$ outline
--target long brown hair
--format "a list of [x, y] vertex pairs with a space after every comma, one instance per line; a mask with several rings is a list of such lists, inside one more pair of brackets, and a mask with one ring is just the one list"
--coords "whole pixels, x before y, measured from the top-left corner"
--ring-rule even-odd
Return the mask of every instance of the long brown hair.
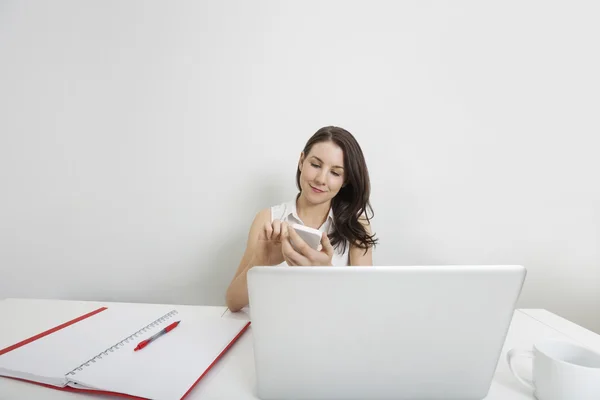
[[[328, 126], [320, 129], [308, 140], [303, 151], [304, 155], [308, 155], [313, 145], [320, 142], [332, 141], [343, 150], [344, 166], [344, 185], [332, 200], [333, 220], [333, 230], [329, 236], [332, 245], [338, 250], [340, 246], [343, 253], [346, 249], [347, 242], [355, 244], [366, 251], [370, 247], [374, 247], [378, 241], [374, 234], [370, 235], [358, 218], [366, 218], [367, 224], [374, 215], [369, 199], [370, 195], [370, 180], [366, 163], [362, 150], [353, 135], [342, 127]], [[301, 172], [298, 167], [296, 175], [296, 184], [301, 193], [300, 177]], [[369, 217], [367, 210], [371, 213]]]

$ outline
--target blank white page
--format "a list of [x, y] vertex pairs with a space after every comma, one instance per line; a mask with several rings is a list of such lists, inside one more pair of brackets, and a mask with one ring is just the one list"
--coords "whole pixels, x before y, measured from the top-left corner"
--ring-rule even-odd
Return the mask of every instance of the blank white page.
[[[169, 309], [151, 308], [143, 308], [132, 306], [121, 306], [107, 309], [99, 313], [25, 345], [0, 356], [0, 373], [10, 376], [33, 380], [58, 386], [64, 386], [66, 382], [65, 375], [72, 370], [101, 352], [169, 312]], [[57, 321], [56, 326], [67, 321]]]
[[245, 326], [249, 321], [195, 315], [192, 311], [182, 311], [172, 321], [181, 320], [180, 324], [174, 329], [160, 337], [141, 350], [134, 351], [136, 344], [152, 335], [155, 331], [149, 332], [126, 344], [117, 350], [71, 376], [72, 381], [85, 387], [116, 392], [153, 399], [180, 399], [194, 384]]

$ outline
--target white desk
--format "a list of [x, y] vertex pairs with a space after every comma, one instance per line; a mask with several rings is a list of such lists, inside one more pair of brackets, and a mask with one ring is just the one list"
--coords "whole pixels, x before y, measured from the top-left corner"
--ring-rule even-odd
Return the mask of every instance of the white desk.
[[[206, 315], [223, 315], [223, 318], [248, 318], [244, 313], [231, 314], [223, 307], [138, 304], [22, 299], [0, 299], [0, 317], [3, 327], [0, 331], [0, 349], [4, 348], [56, 325], [58, 321], [63, 321], [71, 319], [102, 306], [115, 307], [152, 307], [160, 311], [168, 311], [174, 308], [181, 309], [192, 309], [196, 312]], [[535, 399], [529, 390], [524, 388], [513, 378], [506, 363], [506, 352], [514, 346], [530, 348], [537, 339], [544, 337], [559, 337], [568, 338], [600, 352], [600, 336], [544, 310], [517, 310], [514, 315], [487, 400], [530, 400]], [[216, 400], [217, 399], [256, 400], [254, 364], [252, 342], [252, 332], [251, 327], [198, 384], [186, 399]], [[65, 392], [46, 388], [36, 385], [0, 377], [0, 400], [46, 399], [51, 400], [67, 400], [100, 399], [105, 397]], [[34, 314], [36, 318], [23, 318]]]

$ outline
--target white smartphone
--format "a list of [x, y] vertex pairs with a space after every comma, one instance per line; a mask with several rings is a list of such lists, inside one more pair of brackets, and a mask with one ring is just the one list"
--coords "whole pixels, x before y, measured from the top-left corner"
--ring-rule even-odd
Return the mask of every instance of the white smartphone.
[[[319, 251], [321, 250], [321, 240], [322, 234], [319, 230], [302, 225], [298, 224], [292, 224], [292, 227], [305, 242], [313, 249]], [[290, 240], [292, 242], [292, 246], [297, 250], [294, 246], [292, 241]]]

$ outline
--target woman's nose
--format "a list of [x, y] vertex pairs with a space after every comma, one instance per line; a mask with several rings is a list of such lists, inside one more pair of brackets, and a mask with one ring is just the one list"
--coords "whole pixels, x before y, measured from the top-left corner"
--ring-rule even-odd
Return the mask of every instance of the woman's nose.
[[317, 175], [316, 177], [316, 181], [319, 183], [323, 183], [325, 182], [325, 178], [326, 172], [324, 169], [321, 169]]

